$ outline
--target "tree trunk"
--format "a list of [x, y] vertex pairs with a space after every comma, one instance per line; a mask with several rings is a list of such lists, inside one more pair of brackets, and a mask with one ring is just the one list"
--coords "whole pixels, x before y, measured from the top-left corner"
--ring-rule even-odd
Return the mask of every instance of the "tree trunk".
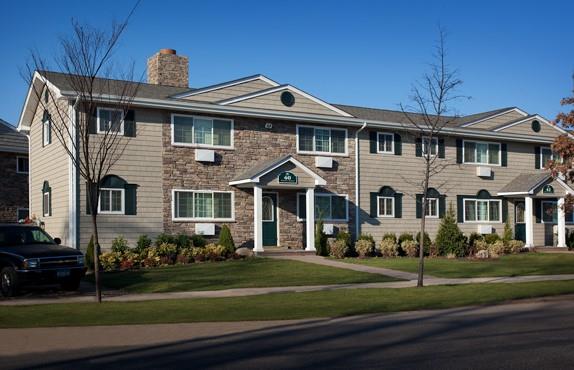
[[[428, 158], [425, 159], [425, 176], [423, 184], [423, 190], [421, 224], [419, 240], [419, 261], [418, 272], [417, 287], [424, 287], [424, 244], [425, 238], [426, 216], [426, 210], [428, 206], [427, 197], [429, 185], [430, 175], [430, 157], [431, 153], [429, 146]], [[432, 135], [429, 141], [432, 142]]]
[[94, 255], [93, 257], [94, 263], [94, 275], [95, 279], [96, 299], [98, 303], [101, 303], [102, 299], [101, 286], [99, 262], [100, 246], [99, 241], [97, 221], [97, 214], [92, 212], [92, 221], [94, 240], [94, 247], [93, 251]]

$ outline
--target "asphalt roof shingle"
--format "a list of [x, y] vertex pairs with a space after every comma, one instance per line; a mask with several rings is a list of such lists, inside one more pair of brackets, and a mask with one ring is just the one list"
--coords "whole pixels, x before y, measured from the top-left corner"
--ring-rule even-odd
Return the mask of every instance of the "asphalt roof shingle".
[[28, 153], [28, 141], [27, 136], [17, 131], [16, 128], [5, 121], [0, 119], [0, 152], [24, 153]]
[[528, 174], [523, 174], [519, 175], [497, 192], [500, 193], [526, 193], [534, 189], [536, 186], [541, 184], [552, 177], [550, 173], [530, 173]]

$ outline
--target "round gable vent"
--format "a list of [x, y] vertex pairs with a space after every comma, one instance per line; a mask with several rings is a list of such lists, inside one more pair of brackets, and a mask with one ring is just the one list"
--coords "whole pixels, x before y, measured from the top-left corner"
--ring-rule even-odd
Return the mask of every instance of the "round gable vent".
[[285, 106], [289, 107], [293, 106], [295, 102], [295, 98], [293, 94], [292, 93], [288, 91], [284, 91], [281, 95], [281, 101]]
[[539, 132], [541, 128], [540, 126], [540, 122], [537, 120], [533, 120], [531, 124], [531, 127], [534, 132]]

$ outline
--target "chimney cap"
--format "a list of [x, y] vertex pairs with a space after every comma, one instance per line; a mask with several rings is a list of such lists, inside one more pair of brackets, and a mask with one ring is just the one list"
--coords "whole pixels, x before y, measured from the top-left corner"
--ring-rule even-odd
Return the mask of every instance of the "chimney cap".
[[165, 48], [160, 50], [160, 54], [167, 54], [176, 55], [176, 51], [175, 49]]

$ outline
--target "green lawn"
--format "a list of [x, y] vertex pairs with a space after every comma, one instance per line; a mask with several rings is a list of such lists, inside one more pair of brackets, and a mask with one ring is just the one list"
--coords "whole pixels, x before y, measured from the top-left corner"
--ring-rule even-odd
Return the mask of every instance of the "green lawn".
[[295, 261], [261, 258], [255, 258], [244, 260], [232, 260], [221, 262], [182, 265], [122, 272], [103, 273], [103, 285], [109, 288], [120, 289], [130, 292], [137, 293], [214, 290], [238, 288], [314, 285], [347, 284], [397, 281], [397, 279], [376, 274], [365, 273]]
[[169, 323], [190, 322], [294, 319], [344, 316], [373, 313], [380, 313], [426, 309], [436, 309], [481, 304], [492, 304], [517, 299], [574, 293], [574, 281], [556, 281], [510, 284], [483, 284], [394, 289], [350, 289], [315, 292], [274, 294], [249, 297], [173, 300], [121, 303], [92, 303], [60, 304], [25, 306], [0, 306], [0, 327], [38, 327]]
[[[574, 254], [526, 253], [524, 254], [503, 256], [498, 259], [481, 260], [459, 259], [431, 258], [425, 259], [425, 273], [438, 277], [454, 278], [534, 275], [574, 274]], [[385, 258], [353, 259], [349, 258], [342, 261], [411, 272], [417, 272], [418, 264], [418, 258]]]

